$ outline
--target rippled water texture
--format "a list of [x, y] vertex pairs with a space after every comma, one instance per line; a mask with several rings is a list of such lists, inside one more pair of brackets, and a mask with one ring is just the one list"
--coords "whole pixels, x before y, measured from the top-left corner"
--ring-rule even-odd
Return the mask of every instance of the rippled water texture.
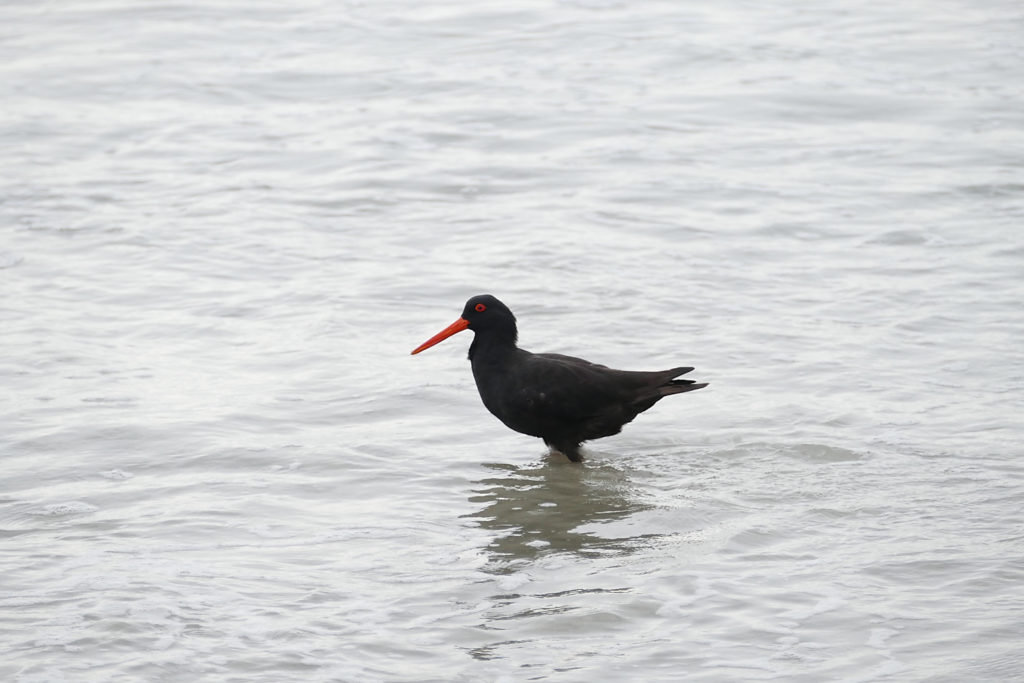
[[[0, 5], [0, 287], [0, 678], [20, 683], [62, 681], [950, 681], [1019, 681], [1024, 667], [1024, 471], [1024, 321], [1024, 11], [1019, 2], [792, 3], [568, 2], [146, 2], [65, 0]], [[470, 294], [493, 292], [518, 314], [522, 346], [639, 370], [691, 365], [709, 388], [664, 400], [617, 436], [591, 443], [581, 467], [506, 429], [481, 407], [465, 357], [468, 332], [414, 357], [408, 351], [453, 320]]]

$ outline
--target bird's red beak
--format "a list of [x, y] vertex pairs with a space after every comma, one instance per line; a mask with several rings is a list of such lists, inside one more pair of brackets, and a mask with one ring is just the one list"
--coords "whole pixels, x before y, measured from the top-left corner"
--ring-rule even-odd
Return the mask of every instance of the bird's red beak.
[[433, 346], [447, 338], [467, 328], [470, 321], [460, 317], [460, 318], [440, 332], [429, 339], [411, 352], [413, 355]]

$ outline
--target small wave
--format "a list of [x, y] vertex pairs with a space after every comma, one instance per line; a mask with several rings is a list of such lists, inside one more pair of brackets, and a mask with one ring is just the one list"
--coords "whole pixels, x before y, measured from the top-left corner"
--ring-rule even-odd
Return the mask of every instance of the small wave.
[[80, 501], [72, 501], [68, 502], [47, 505], [40, 510], [33, 513], [39, 516], [45, 516], [58, 517], [91, 513], [97, 511], [99, 507]]
[[135, 476], [131, 473], [120, 469], [114, 469], [105, 471], [98, 473], [103, 477], [110, 480], [121, 481], [129, 479]]
[[0, 252], [0, 270], [11, 268], [22, 263], [24, 259], [23, 257], [5, 252]]
[[928, 241], [928, 236], [920, 230], [902, 229], [889, 231], [866, 240], [866, 244], [876, 244], [896, 246], [914, 246], [926, 244]]
[[828, 445], [807, 443], [794, 446], [790, 452], [793, 457], [811, 462], [823, 463], [832, 462], [854, 461], [862, 459], [863, 455], [847, 449]]

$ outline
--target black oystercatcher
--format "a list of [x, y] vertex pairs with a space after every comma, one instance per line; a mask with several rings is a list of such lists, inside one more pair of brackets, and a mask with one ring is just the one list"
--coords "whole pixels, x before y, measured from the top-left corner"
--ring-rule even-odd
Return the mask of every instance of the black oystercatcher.
[[476, 332], [468, 354], [479, 393], [486, 408], [512, 430], [543, 439], [548, 446], [563, 453], [573, 462], [583, 461], [579, 449], [581, 442], [617, 434], [623, 426], [664, 397], [703, 388], [708, 384], [675, 378], [691, 371], [691, 366], [651, 372], [618, 370], [562, 354], [535, 354], [518, 348], [516, 319], [507, 306], [491, 295], [478, 295], [469, 299], [459, 319], [411, 352], [416, 354], [467, 328]]

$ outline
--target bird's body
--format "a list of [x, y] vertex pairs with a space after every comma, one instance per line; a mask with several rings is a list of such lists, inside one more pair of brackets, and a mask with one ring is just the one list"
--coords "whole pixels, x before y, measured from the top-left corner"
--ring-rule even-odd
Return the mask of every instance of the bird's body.
[[617, 370], [562, 354], [537, 354], [518, 348], [515, 318], [506, 306], [491, 295], [480, 295], [469, 299], [460, 319], [416, 349], [414, 354], [465, 328], [474, 330], [476, 336], [468, 351], [474, 378], [484, 406], [508, 427], [518, 432], [542, 438], [548, 446], [559, 451], [575, 462], [582, 461], [578, 446], [584, 441], [617, 434], [625, 424], [666, 396], [703, 388], [707, 384], [676, 378], [694, 369], [687, 366], [651, 372]]

